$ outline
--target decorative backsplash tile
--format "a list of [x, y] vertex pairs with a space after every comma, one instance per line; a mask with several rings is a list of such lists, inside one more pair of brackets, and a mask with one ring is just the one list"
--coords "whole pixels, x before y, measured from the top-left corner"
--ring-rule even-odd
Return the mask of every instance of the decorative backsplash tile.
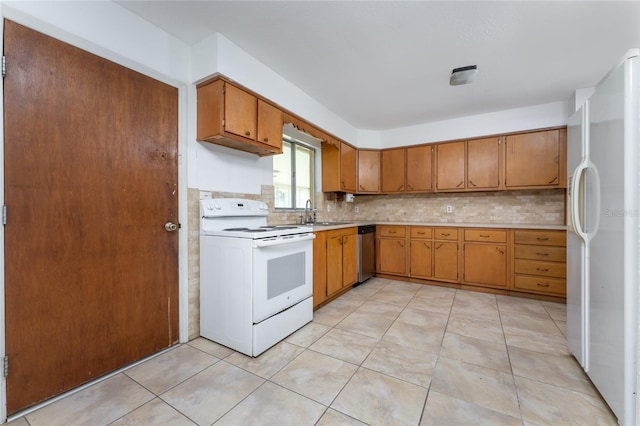
[[[456, 224], [470, 223], [564, 225], [565, 212], [565, 190], [535, 190], [533, 191], [515, 191], [464, 193], [370, 195], [356, 195], [353, 203], [336, 199], [335, 194], [318, 193], [316, 197], [317, 221], [346, 221], [361, 220], [403, 222], [436, 222]], [[199, 321], [200, 315], [199, 292], [200, 283], [199, 276], [199, 196], [202, 189], [190, 188], [188, 192], [188, 239], [189, 339], [199, 336]], [[268, 218], [268, 224], [298, 223], [303, 212], [297, 211], [273, 212], [273, 186], [263, 185], [260, 194], [245, 194], [210, 191], [213, 198], [243, 198], [259, 200], [266, 202], [271, 212]], [[446, 205], [452, 206], [452, 213], [446, 213]], [[359, 213], [355, 213], [356, 205], [359, 209]]]

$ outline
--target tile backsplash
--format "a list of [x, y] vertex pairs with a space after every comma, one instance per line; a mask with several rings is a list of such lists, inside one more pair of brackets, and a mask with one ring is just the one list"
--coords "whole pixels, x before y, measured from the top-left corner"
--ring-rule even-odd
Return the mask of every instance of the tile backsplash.
[[[533, 190], [531, 191], [517, 191], [462, 193], [372, 195], [356, 195], [353, 202], [340, 201], [332, 194], [317, 193], [316, 197], [317, 221], [350, 221], [435, 222], [457, 224], [469, 223], [563, 225], [565, 214], [565, 190]], [[199, 290], [200, 286], [199, 273], [199, 192], [208, 190], [189, 188], [188, 193], [188, 233], [189, 339], [199, 337]], [[243, 198], [260, 200], [267, 203], [271, 212], [268, 218], [268, 224], [297, 223], [303, 213], [299, 211], [273, 212], [273, 186], [263, 185], [260, 194], [246, 194], [210, 191], [213, 198]], [[449, 204], [452, 208], [452, 213], [446, 213], [446, 208]], [[360, 212], [355, 214], [356, 206]]]

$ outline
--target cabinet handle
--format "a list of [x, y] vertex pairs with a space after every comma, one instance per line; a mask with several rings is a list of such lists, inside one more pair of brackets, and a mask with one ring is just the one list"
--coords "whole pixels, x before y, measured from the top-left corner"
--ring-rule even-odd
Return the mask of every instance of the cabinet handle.
[[549, 286], [549, 284], [548, 283], [542, 284], [544, 283], [537, 283], [537, 286], [545, 288], [548, 288]]
[[459, 188], [462, 184], [463, 186], [463, 181], [459, 181], [461, 182], [457, 185], [456, 184], [456, 188]]
[[497, 248], [496, 249], [499, 253], [503, 255], [505, 254], [504, 251], [500, 250], [502, 249]]
[[436, 250], [440, 249], [443, 245], [443, 243], [440, 244], [440, 245], [436, 247]]
[[404, 243], [400, 241], [397, 241], [398, 244], [402, 247], [404, 247]]
[[245, 130], [245, 135], [247, 136], [251, 136], [251, 132], [247, 130], [246, 132]]
[[550, 184], [551, 184], [555, 182], [555, 180], [556, 182], [558, 178], [557, 176], [555, 177], [551, 180], [547, 183]]
[[430, 250], [432, 248], [425, 242], [423, 242], [424, 247], [425, 247]]
[[449, 236], [452, 234], [448, 233], [441, 233], [441, 236], [446, 236], [444, 237]]
[[537, 240], [540, 241], [547, 241], [550, 239], [547, 237], [537, 237]]
[[550, 270], [547, 268], [536, 268], [537, 271], [542, 272], [547, 272]]
[[359, 185], [359, 187], [361, 190], [365, 190], [365, 188], [361, 185]]
[[409, 190], [413, 190], [414, 188], [410, 185], [408, 184], [407, 186]]
[[469, 180], [469, 183], [474, 187], [478, 186], [472, 182], [472, 180]]
[[391, 234], [395, 234], [396, 232], [396, 230], [389, 230], [388, 233]]
[[264, 142], [268, 142], [269, 140], [268, 136], [267, 138], [266, 136], [263, 140]]
[[425, 232], [424, 231], [420, 231], [416, 233], [419, 235], [425, 235]]
[[396, 191], [401, 191], [399, 190], [403, 189], [404, 185], [400, 185], [397, 189]]
[[549, 256], [549, 253], [537, 252], [536, 251], [536, 255], [543, 256]]
[[482, 238], [489, 238], [490, 236], [491, 235], [482, 234], [478, 235]]

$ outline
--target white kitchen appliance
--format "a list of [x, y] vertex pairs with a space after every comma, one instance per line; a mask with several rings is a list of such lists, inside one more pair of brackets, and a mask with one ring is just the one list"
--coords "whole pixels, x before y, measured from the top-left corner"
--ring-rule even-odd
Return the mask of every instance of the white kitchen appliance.
[[623, 61], [598, 84], [594, 93], [570, 119], [568, 125], [568, 150], [567, 155], [569, 175], [567, 189], [568, 238], [567, 245], [567, 339], [569, 347], [622, 425], [636, 425], [640, 419], [636, 414], [638, 382], [638, 286], [640, 282], [639, 254], [640, 232], [640, 50], [635, 49], [628, 52]]
[[267, 226], [268, 207], [265, 203], [254, 200], [229, 198], [200, 199], [201, 222], [200, 239], [200, 335], [250, 356], [257, 356], [313, 319], [313, 269], [312, 241], [315, 237], [310, 226]]

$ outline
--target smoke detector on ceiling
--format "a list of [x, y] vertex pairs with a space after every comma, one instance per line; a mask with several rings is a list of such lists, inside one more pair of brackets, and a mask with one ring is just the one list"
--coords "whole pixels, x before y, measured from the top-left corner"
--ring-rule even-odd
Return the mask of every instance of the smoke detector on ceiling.
[[476, 76], [478, 72], [477, 65], [472, 65], [453, 69], [451, 74], [450, 81], [450, 85], [455, 86], [460, 85], [467, 84], [472, 82]]

